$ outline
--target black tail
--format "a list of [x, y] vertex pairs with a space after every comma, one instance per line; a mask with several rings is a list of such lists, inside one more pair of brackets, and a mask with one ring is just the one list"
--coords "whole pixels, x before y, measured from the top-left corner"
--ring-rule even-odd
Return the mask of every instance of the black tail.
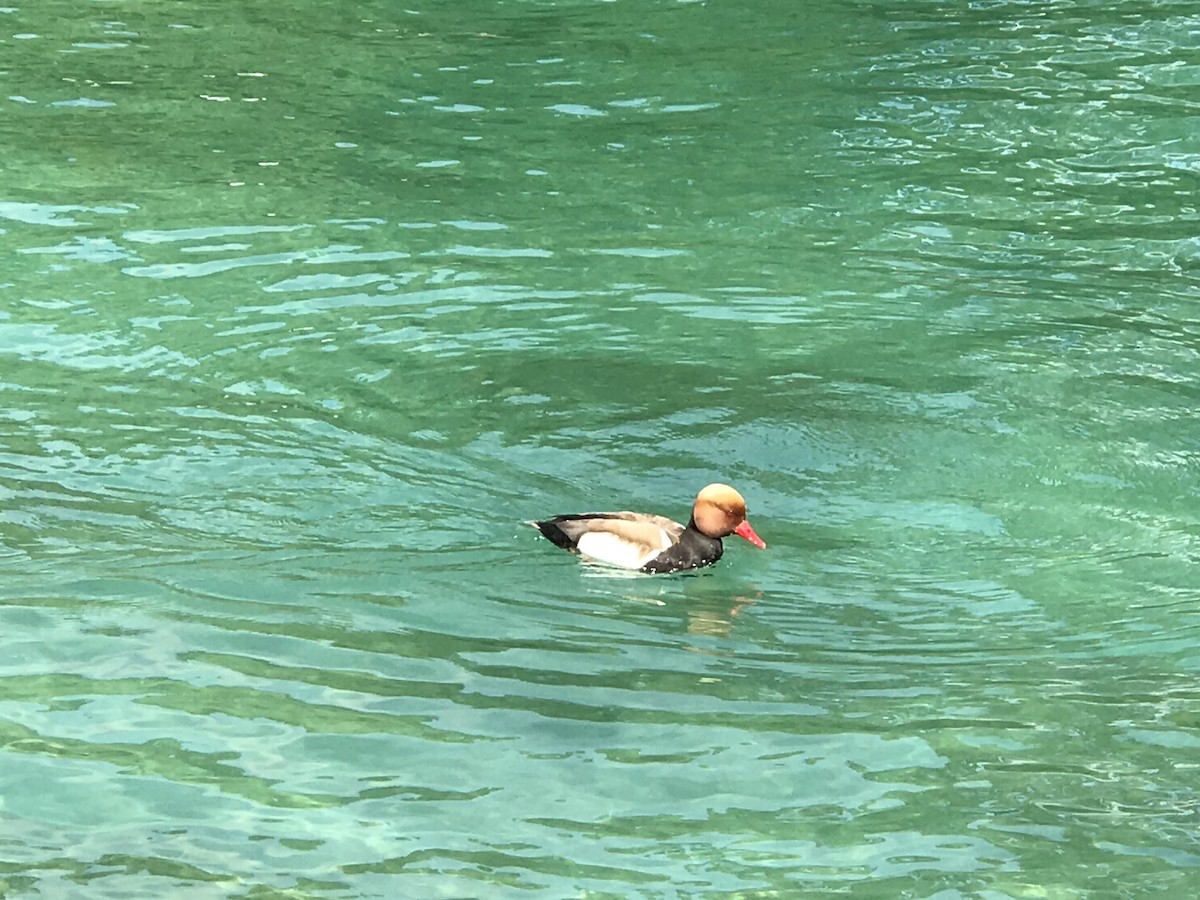
[[577, 552], [576, 541], [559, 527], [555, 519], [541, 521], [528, 521], [527, 524], [539, 530], [541, 534], [557, 546], [568, 551]]

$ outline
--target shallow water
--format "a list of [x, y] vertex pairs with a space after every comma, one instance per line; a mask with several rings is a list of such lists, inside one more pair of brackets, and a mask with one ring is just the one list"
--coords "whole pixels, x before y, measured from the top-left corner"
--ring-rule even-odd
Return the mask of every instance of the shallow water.
[[[751, 10], [711, 3], [286, 4], [216, 7], [119, 1], [80, 6], [49, 2], [0, 10], [6, 183], [0, 194], [0, 561], [0, 895], [59, 897], [606, 897], [793, 896], [1041, 898], [1186, 894], [1200, 885], [1197, 431], [1200, 271], [1195, 84], [1200, 83], [1200, 14], [1193, 3], [758, 4]], [[719, 479], [743, 491], [766, 552], [732, 538], [719, 566], [694, 574], [643, 578], [580, 565], [519, 523], [540, 514], [632, 506], [683, 518], [698, 487]]]

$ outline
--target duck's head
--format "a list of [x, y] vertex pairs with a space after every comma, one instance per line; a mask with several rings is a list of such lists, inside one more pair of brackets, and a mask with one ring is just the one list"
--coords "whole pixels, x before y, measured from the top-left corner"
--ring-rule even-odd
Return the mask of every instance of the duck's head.
[[754, 531], [746, 519], [747, 512], [745, 500], [737, 490], [725, 484], [715, 483], [707, 486], [701, 490], [694, 503], [692, 517], [698, 531], [711, 538], [719, 539], [735, 533], [760, 548], [765, 548], [766, 544]]

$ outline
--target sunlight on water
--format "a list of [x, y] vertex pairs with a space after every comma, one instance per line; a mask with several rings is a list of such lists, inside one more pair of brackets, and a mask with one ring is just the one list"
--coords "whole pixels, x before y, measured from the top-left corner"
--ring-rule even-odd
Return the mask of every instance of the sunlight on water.
[[[0, 10], [10, 132], [0, 230], [8, 251], [0, 284], [0, 561], [0, 684], [0, 895], [111, 897], [797, 896], [1050, 898], [1187, 893], [1199, 866], [1195, 751], [1200, 744], [1195, 417], [1200, 351], [1194, 94], [1200, 17], [1184, 2], [1102, 8], [1083, 2], [726, 7], [697, 3], [317, 7], [301, 0], [267, 11], [117, 1], [81, 11], [58, 3]], [[768, 550], [731, 539], [718, 566], [673, 577], [630, 575], [580, 563], [520, 523], [562, 511], [635, 508], [685, 520], [697, 488], [714, 480], [736, 485]]]

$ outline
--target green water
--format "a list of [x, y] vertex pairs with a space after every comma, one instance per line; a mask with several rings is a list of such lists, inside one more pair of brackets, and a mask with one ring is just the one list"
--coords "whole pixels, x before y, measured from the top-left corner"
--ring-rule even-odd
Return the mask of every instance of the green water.
[[[0, 9], [0, 563], [0, 897], [95, 898], [652, 897], [1048, 898], [1190, 896], [1200, 890], [1200, 516], [1197, 512], [1200, 380], [1200, 6], [1183, 3], [682, 2], [230, 3], [47, 0]], [[716, 479], [739, 487], [767, 551], [733, 540], [718, 567], [686, 576], [624, 577], [580, 565], [519, 524], [534, 515], [632, 507], [682, 517], [699, 486]]]

